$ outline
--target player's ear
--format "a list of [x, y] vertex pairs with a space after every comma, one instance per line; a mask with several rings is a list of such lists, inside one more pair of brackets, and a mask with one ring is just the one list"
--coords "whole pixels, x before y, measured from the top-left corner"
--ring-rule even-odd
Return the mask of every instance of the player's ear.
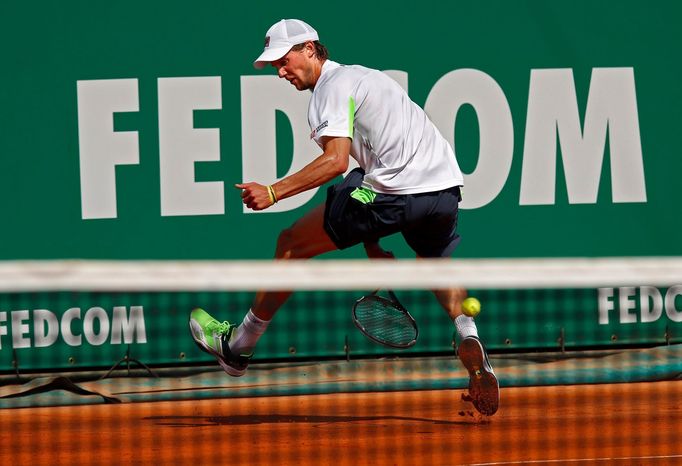
[[315, 47], [314, 43], [312, 41], [308, 41], [305, 45], [306, 56], [309, 58], [313, 58], [316, 54]]

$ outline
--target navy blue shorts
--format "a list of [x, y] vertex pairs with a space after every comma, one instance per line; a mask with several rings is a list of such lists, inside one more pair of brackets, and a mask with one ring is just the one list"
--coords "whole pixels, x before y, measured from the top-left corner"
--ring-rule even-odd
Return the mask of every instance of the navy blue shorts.
[[449, 257], [459, 243], [460, 237], [456, 233], [458, 214], [458, 204], [461, 200], [460, 187], [453, 187], [440, 191], [416, 194], [396, 195], [376, 193], [376, 197], [370, 202], [364, 203], [352, 197], [351, 193], [361, 185], [364, 174], [361, 168], [356, 168], [347, 175], [343, 182], [328, 188], [324, 217], [324, 229], [339, 249], [344, 249], [363, 242], [376, 241], [383, 237], [400, 232], [410, 247], [421, 257]]

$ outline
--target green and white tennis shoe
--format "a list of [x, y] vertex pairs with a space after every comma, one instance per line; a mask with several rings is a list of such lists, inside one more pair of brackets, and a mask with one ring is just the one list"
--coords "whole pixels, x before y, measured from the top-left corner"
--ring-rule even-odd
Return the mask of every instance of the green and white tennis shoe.
[[235, 377], [240, 377], [245, 373], [253, 354], [236, 354], [231, 351], [229, 347], [229, 341], [237, 325], [218, 321], [202, 309], [197, 308], [191, 311], [189, 321], [190, 331], [195, 342], [202, 350], [216, 357], [223, 370], [228, 374]]

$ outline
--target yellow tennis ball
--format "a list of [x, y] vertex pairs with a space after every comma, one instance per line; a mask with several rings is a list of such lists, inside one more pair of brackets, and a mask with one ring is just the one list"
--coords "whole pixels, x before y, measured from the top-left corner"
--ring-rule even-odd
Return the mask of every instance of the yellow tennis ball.
[[479, 300], [473, 297], [467, 297], [462, 303], [462, 310], [465, 315], [472, 317], [476, 317], [480, 313], [481, 309], [481, 304]]

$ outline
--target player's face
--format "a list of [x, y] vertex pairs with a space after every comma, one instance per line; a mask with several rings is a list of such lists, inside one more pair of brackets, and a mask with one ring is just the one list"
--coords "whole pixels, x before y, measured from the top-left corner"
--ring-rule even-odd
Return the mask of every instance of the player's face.
[[288, 80], [298, 91], [309, 89], [315, 85], [312, 62], [308, 48], [304, 48], [297, 51], [290, 50], [284, 57], [272, 62], [272, 66], [277, 70], [279, 77]]

